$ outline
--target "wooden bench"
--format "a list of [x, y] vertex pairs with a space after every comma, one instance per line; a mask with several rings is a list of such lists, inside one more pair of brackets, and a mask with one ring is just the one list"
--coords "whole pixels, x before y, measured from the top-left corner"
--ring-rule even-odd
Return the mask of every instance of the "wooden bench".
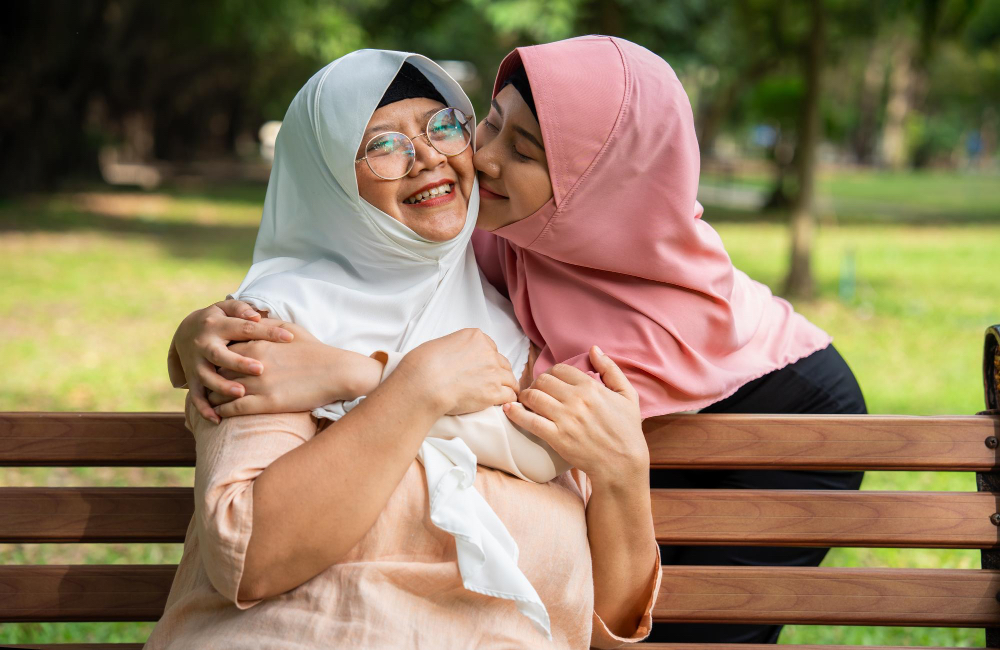
[[[661, 543], [684, 545], [824, 546], [981, 549], [982, 570], [666, 566], [654, 619], [668, 622], [985, 627], [988, 647], [1000, 647], [1000, 395], [1000, 328], [987, 330], [984, 371], [988, 410], [981, 415], [929, 417], [859, 416], [679, 415], [646, 422], [652, 467], [682, 469], [705, 468], [976, 471], [978, 493], [697, 490], [654, 490], [652, 503], [657, 537]], [[0, 542], [117, 543], [182, 542], [193, 510], [190, 488], [7, 488], [0, 489]], [[151, 413], [0, 413], [0, 466], [172, 466], [191, 467], [195, 461], [194, 443], [179, 414]], [[73, 621], [155, 621], [161, 615], [175, 569], [172, 565], [0, 566], [0, 622]], [[20, 645], [33, 648], [134, 649], [141, 644]], [[649, 643], [646, 648], [681, 647]]]

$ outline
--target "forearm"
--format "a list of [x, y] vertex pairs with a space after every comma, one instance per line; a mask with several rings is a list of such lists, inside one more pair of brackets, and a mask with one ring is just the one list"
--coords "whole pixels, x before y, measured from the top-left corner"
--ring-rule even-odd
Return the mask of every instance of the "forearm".
[[588, 535], [591, 549], [594, 586], [594, 609], [611, 631], [617, 635], [627, 637], [633, 634], [641, 620], [650, 597], [657, 554], [653, 527], [648, 479], [638, 478], [634, 481], [608, 486], [595, 484], [587, 505]]
[[248, 545], [240, 596], [249, 600], [280, 594], [309, 580], [343, 557], [361, 538], [374, 523], [414, 458], [427, 432], [441, 414], [409, 376], [394, 373], [364, 401], [325, 432], [276, 460], [256, 478], [253, 487], [253, 531]]

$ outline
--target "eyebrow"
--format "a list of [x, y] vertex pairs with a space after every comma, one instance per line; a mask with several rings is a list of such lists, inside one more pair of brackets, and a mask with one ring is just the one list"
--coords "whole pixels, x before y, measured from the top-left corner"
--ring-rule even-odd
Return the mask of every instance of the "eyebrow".
[[[546, 151], [544, 145], [531, 133], [525, 129], [517, 125], [512, 125], [513, 130], [533, 144], [542, 151]], [[491, 105], [502, 118], [503, 116], [503, 111], [497, 101], [494, 98], [491, 102]]]
[[[373, 132], [393, 131], [393, 125], [383, 123], [371, 126], [363, 133], [366, 135]], [[422, 117], [423, 120], [427, 120], [434, 114], [443, 109], [435, 108], [426, 112]]]

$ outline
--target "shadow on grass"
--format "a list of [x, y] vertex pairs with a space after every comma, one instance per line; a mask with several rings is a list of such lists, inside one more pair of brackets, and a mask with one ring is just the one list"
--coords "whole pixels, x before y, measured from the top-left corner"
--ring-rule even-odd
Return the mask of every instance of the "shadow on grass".
[[208, 258], [225, 260], [249, 265], [258, 228], [256, 224], [234, 224], [200, 223], [194, 221], [166, 220], [144, 217], [129, 218], [117, 215], [58, 206], [44, 200], [25, 200], [0, 206], [0, 236], [9, 233], [95, 233], [147, 238], [165, 249], [170, 255], [180, 258]]

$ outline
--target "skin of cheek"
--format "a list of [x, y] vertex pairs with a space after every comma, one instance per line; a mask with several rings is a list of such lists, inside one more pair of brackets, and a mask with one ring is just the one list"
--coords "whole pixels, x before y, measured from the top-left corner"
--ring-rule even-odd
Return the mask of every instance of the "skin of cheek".
[[[474, 180], [473, 153], [471, 147], [456, 156], [444, 156], [429, 146], [423, 137], [415, 142], [416, 158], [409, 174], [401, 179], [389, 181], [377, 177], [365, 162], [356, 164], [356, 176], [360, 196], [372, 205], [408, 227], [422, 237], [431, 241], [446, 241], [458, 235], [465, 225], [469, 200]], [[424, 131], [426, 127], [425, 113], [435, 108], [444, 108], [440, 103], [423, 97], [393, 103], [376, 110], [368, 124], [389, 124], [389, 129], [413, 136]], [[453, 201], [435, 208], [422, 208], [405, 205], [403, 201], [425, 185], [441, 179], [457, 179], [458, 194]], [[364, 155], [360, 150], [357, 157]]]
[[[497, 193], [509, 197], [505, 199], [481, 199], [477, 226], [489, 232], [531, 216], [552, 198], [553, 192], [546, 159], [539, 160], [535, 159], [523, 160], [517, 158], [514, 148], [525, 149], [524, 144], [517, 144], [511, 125], [517, 124], [540, 135], [537, 124], [527, 105], [513, 87], [507, 86], [496, 98], [504, 112], [505, 118], [499, 132], [495, 131], [486, 124], [489, 119], [496, 127], [500, 118], [494, 112], [477, 126], [476, 141], [478, 145], [474, 158], [474, 163], [479, 175], [480, 184]], [[530, 155], [536, 156], [540, 153], [535, 149]]]

